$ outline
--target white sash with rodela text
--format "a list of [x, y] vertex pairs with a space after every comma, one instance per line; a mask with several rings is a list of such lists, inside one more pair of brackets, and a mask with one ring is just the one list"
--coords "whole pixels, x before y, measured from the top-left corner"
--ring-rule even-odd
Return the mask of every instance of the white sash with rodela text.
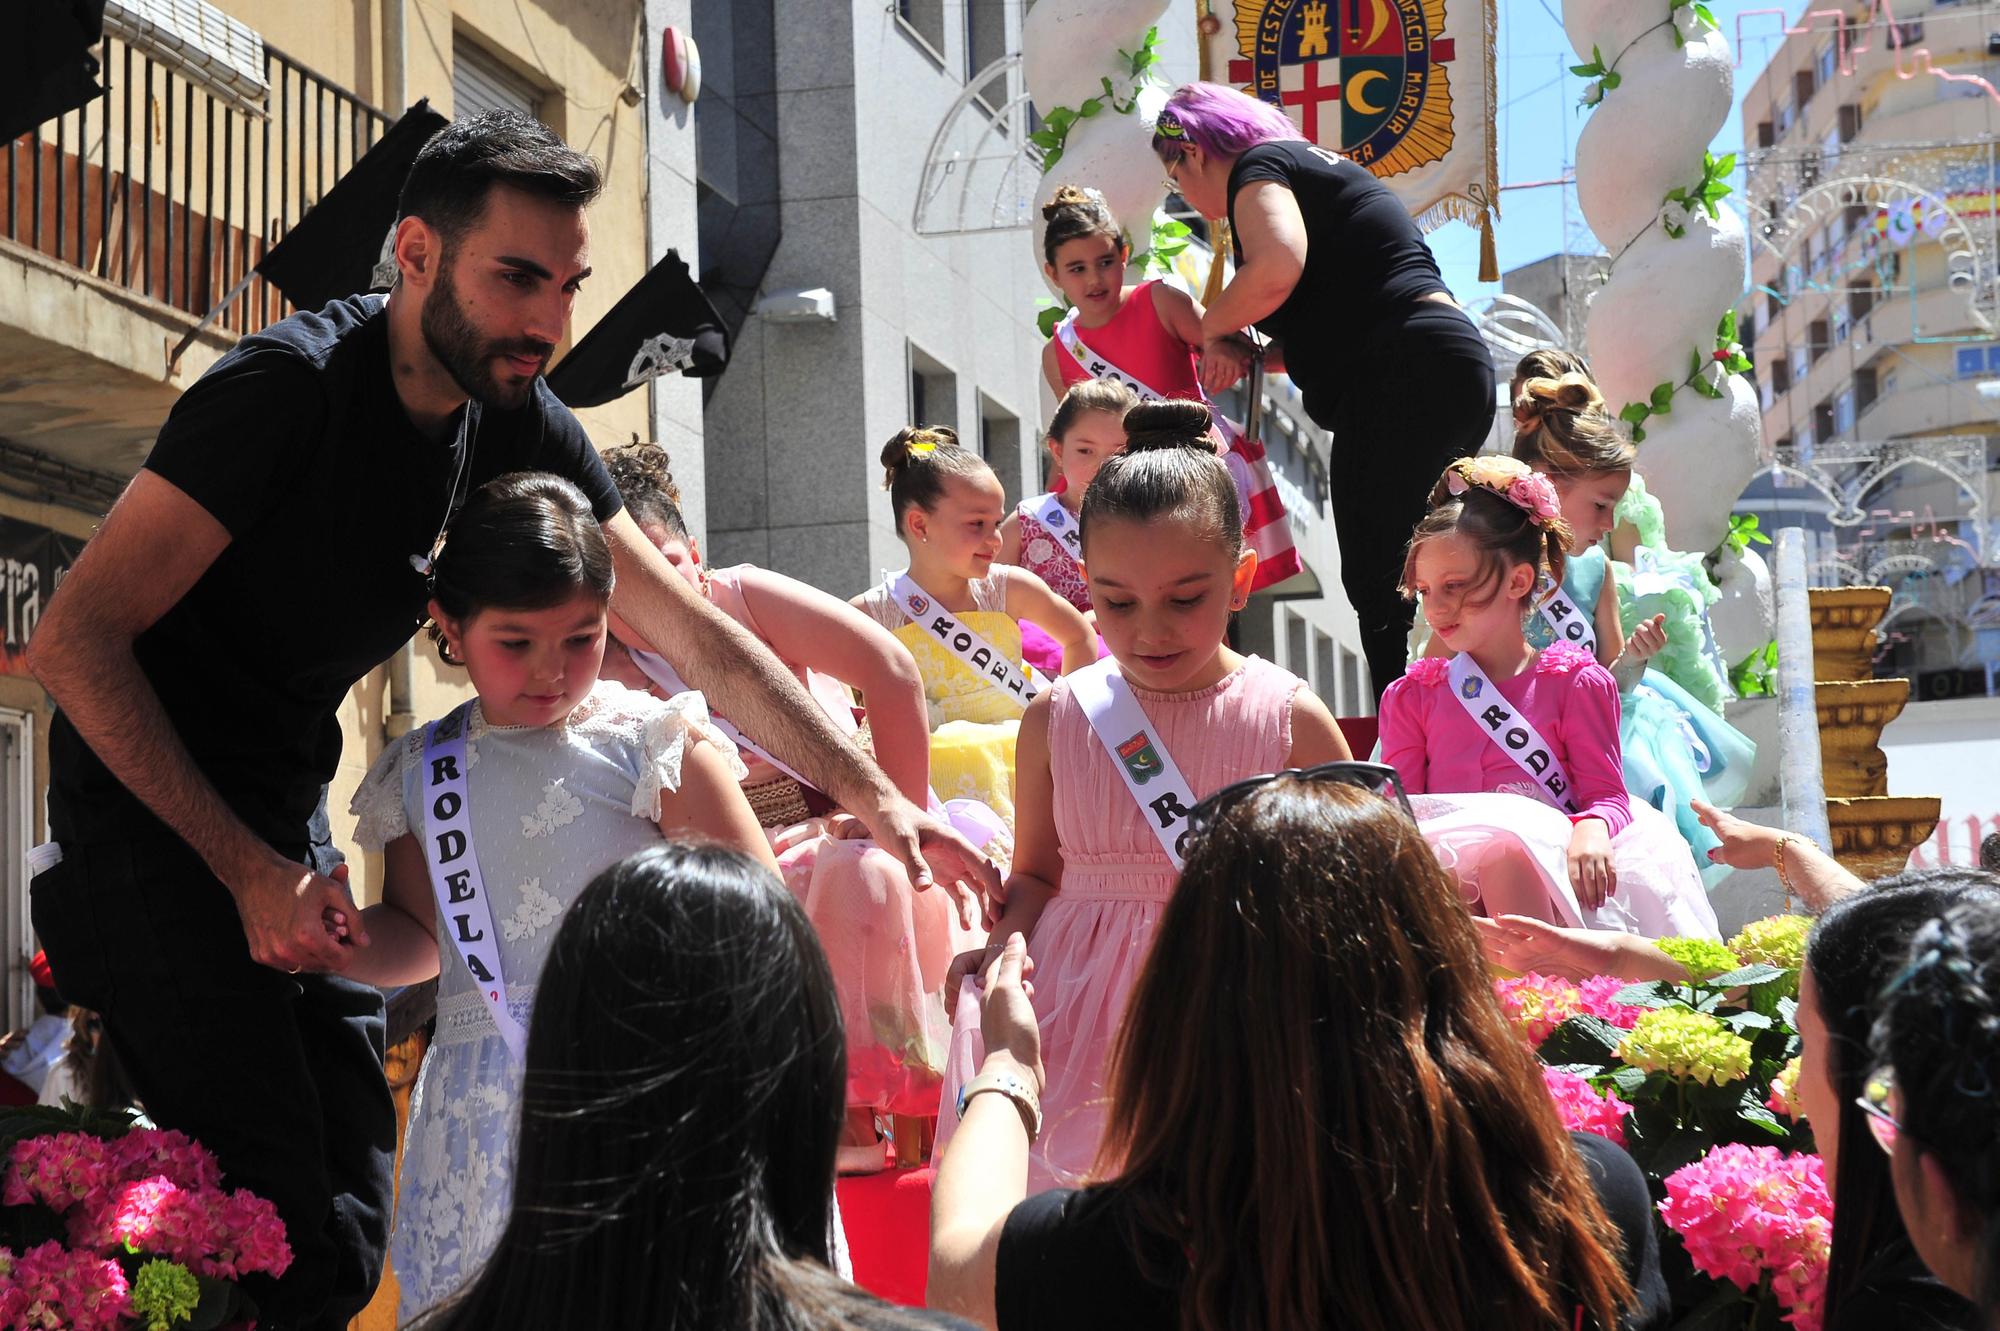
[[1578, 812], [1569, 775], [1554, 750], [1529, 721], [1505, 697], [1467, 653], [1461, 652], [1450, 660], [1448, 680], [1461, 705], [1502, 752], [1531, 778], [1538, 792], [1558, 808], [1573, 815]]
[[1082, 558], [1082, 545], [1077, 519], [1070, 514], [1056, 494], [1049, 493], [1036, 500], [1030, 516], [1051, 534], [1063, 551], [1072, 561], [1080, 563]]
[[1184, 867], [1181, 843], [1186, 833], [1189, 814], [1197, 802], [1175, 762], [1113, 660], [1106, 659], [1066, 676], [1072, 694], [1111, 758], [1129, 792], [1140, 807], [1166, 855], [1177, 871]]
[[968, 666], [982, 681], [1024, 708], [1047, 684], [1032, 666], [1016, 666], [1007, 656], [979, 634], [964, 626], [954, 615], [923, 592], [905, 570], [887, 576], [886, 587], [891, 597], [911, 620], [926, 630], [938, 643]]
[[1569, 597], [1560, 583], [1556, 583], [1546, 594], [1538, 608], [1538, 612], [1553, 634], [1554, 641], [1572, 643], [1595, 656], [1597, 645], [1592, 618], [1580, 611]]
[[426, 727], [421, 786], [425, 812], [424, 850], [442, 926], [477, 984], [486, 1006], [517, 1064], [524, 1060], [526, 1033], [509, 1009], [500, 944], [474, 846], [466, 777], [466, 727], [473, 703], [468, 702]]

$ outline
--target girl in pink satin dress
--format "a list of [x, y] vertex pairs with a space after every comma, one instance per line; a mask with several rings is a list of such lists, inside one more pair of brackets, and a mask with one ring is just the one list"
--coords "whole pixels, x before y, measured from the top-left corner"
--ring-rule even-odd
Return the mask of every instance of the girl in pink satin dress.
[[1619, 740], [1620, 700], [1616, 680], [1588, 651], [1567, 642], [1536, 651], [1523, 630], [1532, 593], [1544, 571], [1559, 583], [1570, 534], [1552, 484], [1512, 457], [1481, 456], [1453, 462], [1432, 492], [1431, 511], [1412, 538], [1404, 575], [1405, 590], [1422, 598], [1422, 614], [1452, 657], [1420, 659], [1384, 693], [1380, 715], [1382, 759], [1397, 768], [1426, 836], [1480, 913], [1529, 915], [1555, 923], [1661, 936], [1719, 937], [1717, 921], [1687, 844], [1664, 814], [1626, 795]]
[[[1105, 463], [1086, 494], [1082, 515], [1091, 595], [1112, 658], [1089, 669], [1117, 671], [1196, 799], [1243, 777], [1350, 756], [1329, 711], [1299, 678], [1261, 659], [1241, 657], [1224, 644], [1229, 615], [1247, 602], [1257, 557], [1243, 543], [1234, 481], [1207, 441], [1208, 412], [1198, 404], [1175, 402], [1136, 407], [1126, 416], [1127, 452]], [[1016, 848], [990, 944], [996, 952], [1013, 933], [1026, 933], [1047, 1079], [1041, 1098], [1044, 1126], [1030, 1157], [1030, 1191], [1072, 1184], [1092, 1173], [1101, 1134], [1105, 1062], [1161, 912], [1176, 886], [1177, 872], [1065, 676], [1028, 706], [1017, 746]], [[977, 997], [968, 979], [959, 998], [939, 1127], [940, 1150], [956, 1124], [956, 1094], [979, 1064]], [[953, 963], [961, 975], [982, 959], [975, 951]]]

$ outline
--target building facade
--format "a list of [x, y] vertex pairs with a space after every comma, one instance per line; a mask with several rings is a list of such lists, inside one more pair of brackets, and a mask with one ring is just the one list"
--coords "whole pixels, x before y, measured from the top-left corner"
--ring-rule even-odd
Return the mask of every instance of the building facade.
[[1985, 8], [1945, 0], [1907, 5], [1848, 4], [1844, 22], [1817, 12], [1801, 20], [1743, 96], [1742, 110], [1752, 251], [1751, 287], [1738, 321], [1753, 359], [1774, 466], [1747, 490], [1739, 506], [1770, 525], [1803, 523], [1812, 534], [1813, 581], [1822, 584], [1887, 583], [1898, 590], [1877, 671], [1912, 677], [1919, 700], [1985, 694], [2000, 688], [2000, 553], [1994, 533], [1994, 438], [2000, 423], [2000, 317], [1995, 276], [1995, 142], [2000, 130], [2000, 55]]
[[[582, 6], [543, 0], [395, 0], [340, 8], [275, 0], [110, 0], [100, 59], [103, 96], [6, 144], [6, 216], [0, 219], [0, 347], [10, 368], [0, 386], [0, 859], [8, 1028], [28, 1001], [25, 851], [43, 836], [49, 700], [22, 665], [23, 650], [56, 583], [146, 453], [176, 397], [240, 337], [290, 312], [278, 290], [254, 280], [197, 332], [176, 363], [167, 355], [392, 123], [395, 110], [425, 97], [442, 113], [513, 105], [534, 114], [605, 166], [606, 190], [591, 214], [594, 274], [578, 298], [570, 337], [579, 336], [672, 245], [693, 259], [692, 141], [684, 104], [657, 87], [660, 27], [687, 19], [662, 0], [605, 0]], [[349, 846], [348, 795], [391, 734], [441, 712], [464, 694], [464, 676], [422, 648], [362, 679], [342, 708], [343, 761], [330, 798], [337, 840]], [[698, 390], [675, 380], [579, 415], [599, 444], [661, 435], [691, 446], [702, 435]], [[255, 652], [258, 616], [284, 607], [246, 607], [242, 641], [215, 644], [216, 652]], [[377, 880], [373, 856], [355, 866], [364, 894]]]

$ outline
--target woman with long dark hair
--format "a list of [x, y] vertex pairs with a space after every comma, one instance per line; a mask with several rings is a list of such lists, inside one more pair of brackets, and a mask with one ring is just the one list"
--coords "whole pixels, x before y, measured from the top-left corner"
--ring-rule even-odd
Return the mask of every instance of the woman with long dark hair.
[[1797, 1091], [1825, 1165], [1835, 1208], [1823, 1331], [1866, 1331], [1894, 1323], [1903, 1331], [1972, 1331], [1980, 1325], [1976, 1310], [1926, 1272], [1896, 1206], [1888, 1160], [1870, 1137], [1868, 1116], [1859, 1105], [1874, 1063], [1868, 1042], [1882, 989], [1903, 966], [1911, 936], [1959, 902], [1976, 897], [2000, 903], [1991, 876], [1962, 869], [1900, 875], [1836, 903], [1817, 920], [1808, 939], [1798, 1001], [1803, 1056]]
[[569, 909], [546, 960], [529, 1030], [521, 1128], [511, 1214], [491, 1260], [457, 1298], [423, 1323], [425, 1331], [576, 1328], [594, 1331], [877, 1331], [962, 1326], [953, 1319], [891, 1307], [844, 1283], [828, 1269], [830, 1209], [846, 1076], [840, 1009], [828, 967], [806, 915], [769, 870], [745, 854], [708, 845], [671, 843], [636, 854], [599, 875]]
[[1950, 1288], [1976, 1302], [1988, 1326], [2000, 1328], [2000, 905], [1984, 894], [1964, 901], [1916, 932], [1905, 964], [1886, 988], [1870, 1045], [1879, 1064], [1864, 1094], [1876, 1143], [1889, 1153], [1897, 1203], [1909, 1235], [1924, 1263]]
[[1667, 1311], [1644, 1182], [1635, 1164], [1607, 1140], [1564, 1134], [1532, 1053], [1510, 1029], [1493, 995], [1468, 911], [1407, 810], [1389, 768], [1346, 762], [1227, 786], [1195, 809], [1183, 882], [1165, 907], [1112, 1061], [1109, 1119], [1095, 1185], [1024, 1199], [1029, 1138], [1038, 1125], [1039, 1045], [1017, 940], [987, 969], [983, 1026], [988, 1060], [961, 1096], [963, 1119], [939, 1166], [933, 1212], [931, 1303], [1010, 1328], [1137, 1327], [1211, 1331], [1313, 1327], [1445, 1331], [1655, 1326]]
[[1428, 486], [1451, 460], [1479, 450], [1497, 409], [1492, 356], [1470, 319], [1457, 306], [1422, 235], [1397, 198], [1365, 168], [1304, 139], [1282, 110], [1227, 86], [1198, 82], [1175, 90], [1157, 119], [1152, 145], [1177, 193], [1202, 216], [1230, 220], [1236, 274], [1201, 317], [1205, 387], [1220, 392], [1242, 359], [1233, 346], [1239, 331], [1253, 325], [1276, 341], [1265, 367], [1286, 372], [1300, 389], [1308, 416], [1334, 434], [1329, 477], [1344, 587], [1357, 614], [1376, 696], [1403, 672], [1412, 612], [1397, 590], [1401, 544], [1424, 514]]

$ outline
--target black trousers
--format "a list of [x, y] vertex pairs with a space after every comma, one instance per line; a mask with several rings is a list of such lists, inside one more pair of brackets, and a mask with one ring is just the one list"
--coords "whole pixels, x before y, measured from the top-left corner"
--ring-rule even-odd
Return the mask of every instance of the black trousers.
[[1368, 340], [1374, 347], [1364, 361], [1343, 368], [1335, 401], [1307, 389], [1304, 402], [1313, 419], [1333, 432], [1329, 474], [1330, 502], [1342, 564], [1342, 583], [1356, 612], [1375, 699], [1405, 670], [1413, 607], [1398, 591], [1408, 540], [1426, 512], [1429, 492], [1450, 460], [1477, 452], [1488, 434], [1496, 410], [1495, 377], [1489, 351], [1465, 314], [1439, 302], [1423, 302], [1395, 329]]
[[[101, 1013], [119, 1059], [153, 1121], [192, 1136], [217, 1154], [227, 1188], [247, 1188], [274, 1203], [285, 1224], [294, 1261], [281, 1280], [246, 1280], [266, 1327], [337, 1331], [366, 1305], [381, 1277], [393, 1199], [394, 1107], [382, 1072], [384, 1015], [382, 995], [372, 987], [330, 975], [290, 975], [252, 963], [232, 897], [187, 845], [163, 830], [117, 837], [80, 828], [51, 795], [51, 823], [65, 858], [31, 883], [32, 917], [63, 997]], [[326, 873], [339, 857], [323, 843], [279, 848]]]

